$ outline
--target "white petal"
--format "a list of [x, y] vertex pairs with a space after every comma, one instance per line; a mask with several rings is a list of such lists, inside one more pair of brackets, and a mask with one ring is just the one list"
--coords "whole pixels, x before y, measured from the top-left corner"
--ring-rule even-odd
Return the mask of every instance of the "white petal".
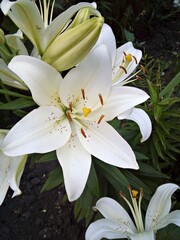
[[119, 115], [119, 116], [121, 120], [121, 114], [123, 114], [129, 110], [130, 110], [135, 106], [145, 101], [149, 98], [148, 94], [142, 90], [139, 89], [134, 87], [122, 86], [113, 86], [112, 88], [109, 96], [103, 107], [103, 109], [102, 111], [104, 112], [105, 118], [107, 121], [111, 120], [114, 118]]
[[8, 177], [9, 185], [14, 192], [12, 197], [14, 197], [21, 194], [21, 190], [19, 189], [20, 181], [27, 159], [27, 155], [23, 156], [22, 156], [11, 158], [11, 161], [8, 173]]
[[55, 150], [64, 145], [68, 140], [70, 136], [71, 132], [71, 128], [69, 122], [67, 118], [63, 119], [63, 112], [59, 109], [55, 107], [40, 107], [34, 110], [27, 115], [21, 120], [10, 130], [5, 139], [2, 145], [2, 149], [4, 153], [10, 156], [16, 156], [31, 153], [44, 153]]
[[125, 225], [127, 228], [127, 232], [133, 233], [137, 232], [137, 230], [134, 224], [126, 210], [122, 207], [119, 203], [112, 199], [107, 197], [103, 197], [97, 201], [95, 208], [96, 209], [101, 212], [101, 213], [105, 218], [117, 221], [118, 224], [119, 222], [119, 225]]
[[144, 232], [133, 235], [130, 235], [130, 239], [133, 240], [155, 240], [155, 233], [152, 231], [148, 231], [150, 232]]
[[152, 197], [147, 209], [145, 221], [145, 227], [146, 231], [148, 231], [156, 228], [156, 224], [157, 225], [163, 221], [161, 220], [167, 216], [170, 210], [171, 206], [171, 197], [174, 192], [180, 187], [174, 184], [168, 183], [166, 184], [164, 184], [157, 188], [157, 189], [155, 193]]
[[126, 228], [122, 225], [120, 225], [115, 221], [108, 219], [100, 219], [102, 220], [98, 220], [90, 224], [86, 232], [85, 236], [85, 240], [99, 240], [104, 238], [109, 239], [117, 239], [126, 238], [127, 236]]
[[114, 66], [114, 64], [116, 53], [116, 40], [111, 27], [108, 24], [104, 23], [98, 40], [95, 46], [95, 47], [101, 44], [103, 44], [107, 45], [109, 51], [111, 56], [112, 62], [112, 66]]
[[35, 102], [39, 105], [54, 105], [58, 106], [59, 104], [59, 88], [62, 81], [62, 78], [59, 72], [55, 69], [46, 63], [42, 61], [39, 59], [28, 56], [15, 56], [9, 64], [8, 67], [20, 77], [27, 85], [30, 89], [32, 93], [32, 96]]
[[141, 109], [135, 108], [131, 111], [133, 112], [125, 119], [127, 119], [131, 120], [137, 123], [140, 129], [142, 136], [141, 142], [142, 142], [146, 141], [149, 137], [152, 131], [152, 124], [150, 119], [146, 112]]
[[91, 156], [82, 146], [78, 139], [76, 134], [72, 134], [71, 137], [64, 147], [62, 147], [57, 150], [57, 156], [63, 171], [65, 186], [69, 201], [74, 201], [80, 197], [85, 187], [88, 177], [91, 165]]
[[[113, 69], [113, 77], [112, 75], [113, 83], [116, 84], [121, 82], [125, 79], [133, 72], [139, 63], [141, 59], [142, 55], [142, 54], [141, 50], [138, 50], [134, 48], [132, 42], [129, 42], [125, 44], [118, 48], [116, 54], [116, 58], [115, 63]], [[122, 66], [123, 64], [124, 53], [129, 54], [130, 54], [136, 58], [133, 58], [131, 62], [130, 62], [126, 68], [126, 72], [122, 70], [122, 73], [120, 77], [118, 79], [118, 73], [120, 69], [119, 66]]]
[[[74, 102], [77, 98], [76, 108], [81, 109], [83, 105], [94, 110], [97, 106], [101, 106], [100, 100], [98, 95], [101, 94], [104, 100], [108, 97], [111, 86], [111, 60], [107, 49], [105, 45], [101, 45], [94, 49], [77, 67], [69, 71], [61, 85], [60, 94], [62, 102], [67, 106], [69, 106], [69, 102]], [[84, 99], [81, 90], [84, 89], [85, 101]]]
[[44, 30], [44, 25], [42, 19], [42, 18], [36, 5], [31, 1], [18, 0], [14, 2], [11, 2], [7, 0], [3, 0], [1, 4], [1, 9], [5, 15], [8, 15], [15, 24], [30, 40], [33, 44], [39, 51], [40, 53], [44, 50], [42, 49], [43, 45], [43, 41], [46, 39], [43, 39], [42, 33]]
[[175, 224], [180, 227], [180, 210], [176, 210], [172, 212], [167, 215], [162, 219], [161, 218], [161, 222], [160, 220], [157, 225], [154, 226], [154, 229], [157, 230], [165, 227], [170, 224]]
[[119, 167], [123, 168], [127, 168], [138, 169], [138, 165], [136, 161], [135, 156], [131, 148], [127, 142], [118, 134], [114, 128], [109, 125], [109, 124], [102, 120], [100, 124], [91, 121], [82, 123], [87, 127], [83, 129], [86, 135], [86, 138], [82, 133], [82, 131], [78, 125], [76, 126], [76, 130], [81, 143], [83, 146], [88, 152], [96, 157], [101, 160], [109, 164]]

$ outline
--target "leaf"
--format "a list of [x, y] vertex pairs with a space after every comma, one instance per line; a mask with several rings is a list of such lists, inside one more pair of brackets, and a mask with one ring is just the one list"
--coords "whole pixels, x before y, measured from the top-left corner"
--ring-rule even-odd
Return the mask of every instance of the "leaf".
[[63, 178], [63, 174], [61, 168], [59, 167], [51, 171], [48, 177], [41, 190], [41, 192], [46, 191], [48, 191], [60, 185], [64, 182]]
[[1, 102], [0, 106], [0, 110], [10, 110], [21, 109], [34, 106], [37, 104], [34, 101], [22, 98], [19, 98], [15, 100], [7, 103], [2, 104]]
[[96, 197], [98, 198], [99, 196], [99, 187], [98, 180], [95, 168], [94, 167], [93, 162], [91, 165], [91, 168], [87, 183], [88, 186]]
[[169, 97], [171, 96], [172, 92], [173, 92], [175, 87], [179, 84], [180, 84], [180, 71], [169, 83], [161, 92], [160, 95], [160, 97], [162, 97], [166, 95]]
[[135, 39], [134, 34], [125, 29], [124, 30], [125, 39], [128, 41], [134, 42]]
[[166, 178], [168, 179], [170, 177], [168, 176], [167, 175], [160, 172], [154, 169], [154, 168], [147, 164], [140, 162], [139, 163], [140, 168], [139, 171], [136, 173], [139, 175], [151, 177]]
[[157, 103], [159, 99], [158, 89], [157, 88], [151, 81], [147, 80], [148, 85], [149, 89], [149, 93], [150, 93], [151, 100], [153, 103]]
[[178, 240], [180, 236], [180, 228], [178, 226], [170, 224], [170, 225], [162, 229], [158, 230], [157, 235], [157, 240]]
[[36, 161], [36, 162], [41, 163], [50, 161], [55, 160], [57, 159], [56, 152], [57, 151], [52, 151], [54, 152], [50, 152], [45, 154]]

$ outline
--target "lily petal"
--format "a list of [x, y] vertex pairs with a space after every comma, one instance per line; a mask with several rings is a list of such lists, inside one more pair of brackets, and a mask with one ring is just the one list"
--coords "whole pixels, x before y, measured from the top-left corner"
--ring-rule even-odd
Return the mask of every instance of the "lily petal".
[[8, 0], [3, 0], [1, 3], [1, 9], [5, 15], [8, 15], [15, 24], [30, 40], [40, 53], [42, 53], [44, 49], [43, 48], [43, 36], [42, 34], [44, 30], [44, 24], [42, 20], [41, 16], [37, 7], [32, 1], [20, 0], [14, 1], [16, 2], [11, 2]]
[[98, 220], [90, 224], [86, 232], [85, 237], [86, 240], [99, 240], [104, 238], [109, 239], [119, 239], [126, 238], [127, 236], [126, 230], [126, 226], [120, 225], [115, 221], [108, 219], [100, 219], [102, 220]]
[[114, 118], [119, 115], [119, 116], [121, 120], [121, 114], [129, 110], [135, 106], [145, 101], [149, 98], [148, 94], [142, 90], [139, 89], [134, 87], [124, 86], [113, 86], [111, 90], [110, 94], [107, 101], [106, 101], [102, 111], [104, 112], [105, 118], [108, 121], [112, 120]]
[[55, 69], [46, 63], [36, 58], [28, 56], [15, 56], [9, 64], [8, 67], [22, 79], [30, 89], [32, 93], [33, 99], [38, 105], [54, 105], [59, 106], [60, 99], [59, 98], [59, 91], [60, 85], [62, 81], [62, 78], [59, 72]]
[[100, 45], [100, 44], [104, 44], [107, 45], [109, 51], [111, 55], [112, 62], [112, 66], [114, 66], [114, 63], [116, 55], [116, 40], [111, 27], [108, 24], [104, 23], [102, 28], [101, 33], [97, 42], [95, 46], [96, 47]]
[[142, 135], [141, 142], [142, 142], [146, 141], [149, 137], [152, 131], [152, 124], [150, 119], [146, 112], [141, 109], [135, 108], [134, 108], [131, 113], [126, 119], [131, 120], [137, 123], [140, 129]]
[[[76, 109], [81, 109], [84, 105], [89, 108], [93, 108], [93, 110], [102, 105], [99, 98], [100, 93], [104, 100], [108, 97], [111, 87], [111, 61], [106, 45], [101, 45], [96, 48], [75, 68], [69, 71], [61, 85], [60, 92], [61, 99], [63, 103], [67, 106], [69, 106], [69, 102], [75, 102], [73, 101], [79, 98], [81, 100], [77, 102]], [[81, 91], [83, 89], [84, 91], [84, 100], [83, 95]]]
[[91, 156], [82, 146], [76, 134], [77, 133], [73, 133], [70, 138], [66, 145], [62, 147], [57, 150], [57, 156], [60, 164], [63, 170], [63, 171], [65, 186], [69, 201], [74, 201], [79, 198], [83, 191], [85, 187], [88, 177], [91, 165]]
[[55, 107], [51, 106], [47, 107], [39, 107], [39, 108], [32, 111], [16, 124], [8, 133], [2, 145], [2, 149], [5, 154], [11, 156], [16, 156], [31, 153], [44, 153], [55, 150], [59, 148], [65, 144], [68, 140], [70, 136], [71, 132], [71, 128], [69, 122], [65, 117], [65, 119], [61, 118], [64, 114], [61, 110]]
[[156, 230], [163, 228], [170, 224], [177, 224], [175, 225], [180, 226], [180, 210], [176, 210], [172, 212], [171, 212], [162, 219], [158, 223], [154, 228]]
[[104, 217], [108, 219], [117, 221], [119, 224], [120, 225], [126, 225], [127, 231], [127, 232], [132, 233], [136, 233], [137, 231], [137, 230], [134, 224], [126, 210], [122, 207], [119, 203], [112, 199], [107, 197], [104, 197], [97, 201], [96, 205], [94, 208], [101, 212], [101, 213]]
[[151, 231], [149, 230], [155, 229], [157, 224], [162, 221], [163, 218], [167, 216], [170, 210], [171, 206], [171, 197], [174, 192], [180, 187], [175, 184], [167, 183], [168, 184], [164, 184], [159, 187], [158, 187], [149, 204], [147, 210], [145, 220], [145, 227], [146, 231]]
[[123, 168], [127, 168], [138, 169], [138, 165], [136, 161], [135, 156], [131, 148], [127, 142], [118, 134], [114, 128], [109, 125], [109, 124], [102, 120], [100, 124], [91, 121], [89, 122], [87, 121], [83, 124], [87, 127], [83, 129], [85, 134], [82, 134], [82, 128], [80, 129], [79, 125], [76, 125], [76, 130], [80, 141], [83, 146], [88, 152], [96, 157], [101, 160], [109, 164], [119, 167]]

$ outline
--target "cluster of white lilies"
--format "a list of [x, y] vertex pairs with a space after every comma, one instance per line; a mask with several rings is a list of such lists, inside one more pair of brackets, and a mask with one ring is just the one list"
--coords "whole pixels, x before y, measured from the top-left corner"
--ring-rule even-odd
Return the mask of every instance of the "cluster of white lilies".
[[[31, 111], [10, 129], [0, 129], [0, 203], [2, 203], [9, 187], [14, 191], [13, 196], [20, 194], [19, 184], [26, 162], [28, 154], [39, 153], [45, 153], [56, 150], [57, 159], [62, 167], [66, 191], [69, 201], [74, 201], [80, 197], [86, 185], [91, 165], [91, 155], [106, 163], [122, 168], [138, 169], [138, 163], [130, 146], [108, 122], [117, 117], [119, 120], [128, 119], [135, 121], [139, 126], [142, 136], [142, 142], [148, 139], [152, 129], [151, 122], [147, 114], [141, 109], [135, 108], [135, 106], [146, 101], [149, 97], [144, 91], [126, 85], [136, 77], [137, 73], [132, 75], [140, 60], [142, 55], [141, 51], [134, 48], [130, 41], [117, 49], [114, 35], [110, 27], [104, 23], [104, 19], [96, 9], [96, 4], [82, 3], [73, 6], [58, 16], [52, 22], [53, 4], [50, 12], [50, 1], [39, 1], [39, 10], [34, 1], [26, 0], [18, 0], [14, 2], [3, 0], [1, 4], [1, 9], [5, 15], [9, 16], [20, 30], [14, 35], [4, 35], [1, 31], [1, 51], [8, 46], [18, 53], [8, 63], [6, 58], [0, 60], [0, 77], [3, 83], [12, 87], [30, 91], [37, 108]], [[116, 202], [109, 198], [103, 198], [98, 201], [95, 208], [101, 212], [106, 219], [100, 220], [90, 225], [86, 234], [86, 239], [93, 240], [105, 237], [109, 239], [125, 238], [136, 239], [155, 239], [155, 231], [171, 223], [180, 224], [180, 214], [178, 210], [169, 214], [171, 202], [171, 196], [178, 187], [174, 184], [165, 184], [158, 188], [149, 205], [144, 226], [141, 214], [141, 208], [142, 190], [139, 199], [139, 204], [135, 192], [130, 190], [133, 206], [124, 197], [131, 209], [135, 225], [126, 211]], [[34, 47], [30, 55], [21, 40], [23, 31]]]

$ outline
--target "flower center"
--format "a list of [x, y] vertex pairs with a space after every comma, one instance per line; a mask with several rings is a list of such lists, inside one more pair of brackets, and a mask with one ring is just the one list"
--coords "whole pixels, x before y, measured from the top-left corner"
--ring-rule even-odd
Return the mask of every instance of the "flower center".
[[[143, 195], [143, 190], [144, 189], [140, 188], [140, 196], [139, 193], [137, 190], [132, 190], [130, 186], [128, 188], [130, 195], [132, 203], [132, 204], [128, 201], [126, 197], [120, 192], [120, 196], [125, 200], [129, 207], [133, 216], [136, 226], [139, 232], [144, 232], [144, 226], [142, 218], [141, 209], [141, 202]], [[139, 194], [139, 198], [138, 200], [138, 196]]]
[[82, 109], [84, 117], [86, 117], [90, 114], [88, 113], [91, 113], [91, 109], [89, 108], [83, 107]]

